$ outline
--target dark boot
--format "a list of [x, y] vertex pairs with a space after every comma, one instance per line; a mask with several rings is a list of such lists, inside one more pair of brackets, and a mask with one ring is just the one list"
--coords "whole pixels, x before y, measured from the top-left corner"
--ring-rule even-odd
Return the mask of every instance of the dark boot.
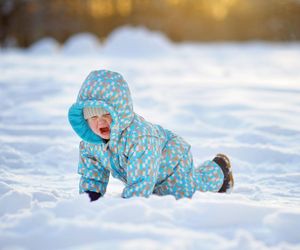
[[222, 170], [224, 175], [224, 179], [223, 184], [219, 191], [217, 191], [221, 193], [228, 192], [232, 191], [234, 184], [234, 180], [233, 178], [231, 164], [229, 159], [226, 155], [222, 154], [217, 154], [213, 160], [215, 162], [219, 165]]

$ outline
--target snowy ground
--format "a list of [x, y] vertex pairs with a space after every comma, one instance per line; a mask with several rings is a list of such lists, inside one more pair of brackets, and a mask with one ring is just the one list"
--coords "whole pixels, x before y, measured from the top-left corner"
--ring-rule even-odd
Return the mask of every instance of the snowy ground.
[[[72, 250], [103, 249], [300, 249], [300, 51], [300, 44], [235, 43], [225, 44], [194, 44], [174, 45], [158, 34], [126, 28], [115, 32], [104, 45], [88, 34], [75, 37], [60, 48], [55, 41], [48, 39], [36, 44], [29, 50], [18, 50], [0, 51], [0, 226], [0, 249], [68, 249]], [[78, 196], [78, 182], [77, 167], [79, 139], [72, 130], [67, 119], [68, 108], [75, 100], [81, 84], [88, 73], [95, 69], [109, 69], [122, 73], [130, 86], [136, 111], [150, 121], [160, 124], [180, 134], [191, 144], [196, 164], [211, 158], [218, 152], [224, 152], [232, 158], [236, 187], [231, 195], [207, 193], [198, 193], [191, 199], [176, 200], [172, 197], [131, 198], [127, 200], [120, 198], [123, 184], [111, 178], [106, 196], [97, 202], [89, 203], [87, 196]]]

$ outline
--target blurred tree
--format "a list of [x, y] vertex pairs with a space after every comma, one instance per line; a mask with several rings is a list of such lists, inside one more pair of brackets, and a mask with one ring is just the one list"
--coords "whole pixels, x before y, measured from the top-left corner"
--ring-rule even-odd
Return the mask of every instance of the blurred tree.
[[10, 46], [15, 44], [16, 43], [16, 39], [13, 33], [9, 31], [13, 28], [13, 24], [15, 13], [18, 12], [18, 9], [22, 8], [22, 2], [15, 0], [0, 0], [0, 43], [4, 46]]

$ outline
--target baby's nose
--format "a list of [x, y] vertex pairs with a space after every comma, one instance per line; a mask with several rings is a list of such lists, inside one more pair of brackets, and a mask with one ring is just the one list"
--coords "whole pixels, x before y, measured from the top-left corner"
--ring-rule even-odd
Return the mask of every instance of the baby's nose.
[[98, 120], [98, 125], [100, 126], [101, 125], [105, 125], [106, 123], [107, 122], [103, 119], [101, 118], [99, 119]]

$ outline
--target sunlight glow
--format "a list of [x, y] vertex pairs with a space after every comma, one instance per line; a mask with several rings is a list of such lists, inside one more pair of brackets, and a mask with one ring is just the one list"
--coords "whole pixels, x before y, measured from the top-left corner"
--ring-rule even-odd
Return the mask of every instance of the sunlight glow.
[[[106, 17], [111, 16], [117, 13], [122, 16], [127, 16], [131, 14], [134, 2], [131, 0], [114, 0], [116, 1], [108, 0], [89, 0], [89, 5], [91, 13], [94, 17]], [[222, 20], [226, 18], [231, 8], [239, 2], [239, 0], [214, 0], [208, 1], [200, 0], [199, 2], [195, 1], [189, 8], [195, 8], [211, 16], [217, 20]], [[166, 0], [165, 3], [171, 7], [175, 7], [179, 8], [183, 7], [187, 5], [187, 0]], [[138, 3], [145, 8], [147, 2], [141, 1]]]
[[182, 3], [184, 1], [182, 0], [167, 0], [167, 3], [170, 5], [178, 5]]
[[89, 4], [90, 4], [91, 13], [94, 17], [101, 16], [101, 17], [106, 16], [111, 16], [114, 12], [114, 10], [112, 1], [108, 0], [90, 0]]
[[117, 0], [116, 8], [117, 8], [118, 13], [122, 16], [127, 16], [131, 13], [132, 9], [132, 0]]
[[226, 18], [231, 8], [232, 7], [239, 1], [237, 0], [220, 0], [216, 1], [211, 1], [207, 4], [209, 4], [210, 11], [214, 17], [214, 18], [218, 20], [222, 20]]

